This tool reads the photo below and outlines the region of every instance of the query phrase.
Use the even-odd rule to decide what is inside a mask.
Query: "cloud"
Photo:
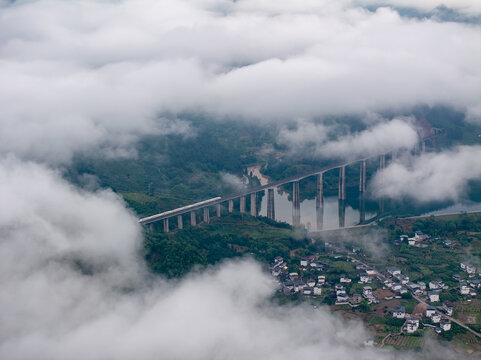
[[[479,121],[481,90],[481,49],[472,45],[481,42],[479,26],[403,18],[394,9],[380,8],[373,12],[364,9],[365,2],[292,0],[280,2],[246,0],[237,2],[217,0],[193,1],[79,1],[39,0],[22,2],[1,1],[0,25],[0,153],[12,152],[19,157],[53,164],[69,161],[76,152],[89,152],[107,156],[135,156],[135,141],[147,134],[163,134],[170,126],[175,133],[189,131],[184,125],[177,126],[179,119],[162,117],[166,113],[201,112],[217,118],[241,118],[259,121],[283,121],[340,114],[362,114],[373,111],[404,109],[420,104],[452,106],[466,112],[470,120]]]
[[[395,199],[410,199],[420,202],[426,202],[450,200],[455,201],[465,195],[469,181],[479,179],[481,175],[481,146],[461,146],[454,149],[440,153],[425,153],[419,157],[399,159],[390,164],[383,172],[377,173],[372,181],[371,187],[374,191],[375,195],[379,197],[387,197]]]
[[[246,188],[246,184],[243,180],[243,179],[233,174],[225,172],[220,173],[222,181],[226,184],[232,187],[236,190],[241,190]]]
[[[416,146],[419,141],[419,137],[414,124],[414,119],[410,118],[398,118],[388,121],[383,119],[377,118],[377,123],[363,131],[340,136],[336,139],[332,140],[339,126],[329,126],[303,121],[298,121],[296,128],[292,130],[286,127],[282,128],[279,134],[279,141],[289,147],[292,152],[308,154],[315,157],[353,159],[357,159],[385,153],[395,151],[409,150]]]
[[[326,232],[322,234],[322,239],[329,242],[342,246],[347,251],[352,251],[352,247],[359,247],[367,254],[375,258],[379,258],[387,256],[389,254],[390,250],[387,244],[388,234],[387,230],[379,228],[362,228],[357,231],[340,229],[332,232]]]
[[[468,0],[428,0],[424,1],[408,0],[363,0],[361,3],[381,6],[385,5],[389,5],[402,8],[411,8],[423,11],[428,12],[441,7],[446,7],[452,10],[457,11],[463,14],[472,15],[481,15],[481,5],[479,2]]]
[[[181,280],[170,282],[149,274],[143,265],[140,252],[142,237],[137,220],[125,207],[121,199],[110,191],[87,192],[74,187],[62,180],[58,173],[36,164],[21,162],[11,157],[0,161],[0,194],[4,200],[0,209],[0,285],[2,289],[0,296],[0,357],[11,359],[133,359],[296,359],[305,357],[349,359],[353,358],[380,360],[398,358],[394,353],[361,346],[368,335],[361,322],[349,321],[331,314],[326,308],[314,309],[309,306],[279,306],[270,300],[276,288],[271,276],[262,270],[261,265],[249,259],[228,262],[201,272],[193,273]]]

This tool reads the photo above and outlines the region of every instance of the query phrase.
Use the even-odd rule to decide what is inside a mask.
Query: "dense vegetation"
[[[145,255],[148,264],[153,271],[172,277],[181,276],[196,266],[204,266],[216,263],[226,258],[245,256],[251,256],[265,263],[269,263],[277,256],[282,256],[289,262],[292,250],[309,247],[309,241],[305,238],[306,234],[293,231],[289,225],[272,221],[266,218],[255,218],[248,215],[243,216],[235,214],[223,217],[221,221],[214,219],[208,224],[203,224],[198,227],[187,226],[184,230],[170,233],[155,232],[146,232]]]

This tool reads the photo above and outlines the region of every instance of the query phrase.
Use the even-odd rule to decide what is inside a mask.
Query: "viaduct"
[[[221,204],[227,204],[228,213],[234,212],[234,200],[239,199],[239,213],[246,213],[246,198],[250,196],[250,215],[258,216],[257,199],[257,193],[264,191],[267,196],[267,218],[275,220],[274,189],[279,186],[291,183],[293,187],[292,198],[292,223],[295,227],[300,225],[300,202],[299,181],[312,176],[317,176],[316,189],[316,208],[317,228],[322,230],[323,216],[323,176],[326,172],[338,169],[339,173],[338,191],[339,207],[339,227],[344,227],[346,191],[346,167],[358,163],[360,167],[359,190],[363,200],[366,189],[366,162],[370,157],[347,162],[343,162],[321,168],[315,171],[293,176],[282,180],[272,182],[268,184],[248,189],[222,197],[217,197],[140,219],[139,223],[145,225],[151,225],[156,222],[163,221],[164,232],[169,232],[169,219],[177,218],[177,229],[183,229],[183,214],[190,214],[190,225],[197,226],[197,211],[202,211],[202,221],[208,223],[211,215],[210,208],[215,206],[215,217],[221,217]],[[433,140],[438,134],[423,138],[414,151],[425,152],[427,140],[434,144]],[[382,171],[386,165],[386,154],[381,154],[379,158],[379,170]],[[362,200],[360,211],[361,215],[360,221],[364,223],[364,201]],[[392,153],[393,158],[397,155]]]

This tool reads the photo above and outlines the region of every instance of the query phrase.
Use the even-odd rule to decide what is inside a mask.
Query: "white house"
[[[392,274],[390,275],[395,276],[401,274],[401,270],[399,268],[395,267],[389,267],[387,270],[389,274]]]
[[[370,282],[370,278],[368,274],[366,274],[368,273],[364,271],[359,274],[360,280],[359,282],[362,283],[368,283]]]
[[[437,291],[429,291],[428,294],[428,298],[430,302],[439,302],[439,292]]]
[[[274,268],[271,273],[272,273],[273,276],[276,277],[280,275],[282,271],[282,270],[281,266],[278,266]]]
[[[449,301],[448,303],[447,301],[443,303],[443,309],[446,314],[450,316],[453,314],[453,306]]]
[[[319,275],[318,278],[318,285],[324,285],[326,280],[326,276],[322,275]]]
[[[320,296],[322,293],[322,288],[318,285],[314,287],[313,290],[313,295],[316,296]]]
[[[432,306],[427,306],[426,313],[425,311],[425,316],[429,318],[436,313],[436,308]]]
[[[471,275],[474,275],[476,272],[476,267],[475,267],[472,265],[467,265],[466,268],[466,272]]]
[[[408,238],[408,243],[410,246],[414,246],[416,243],[416,238]]]
[[[305,285],[303,281],[299,279],[295,279],[293,282],[294,291],[297,292],[298,292],[304,289]]]
[[[435,290],[442,289],[444,286],[444,284],[442,280],[438,279],[429,282],[429,289],[431,290]]]
[[[465,283],[461,283],[460,286],[460,293],[463,295],[468,295],[470,293],[470,289],[468,285]]]
[[[392,288],[393,291],[399,291],[402,287],[403,286],[399,283],[393,283],[391,288]]]
[[[340,282],[343,283],[351,283],[352,280],[348,277],[345,275],[341,275],[340,278]]]
[[[408,292],[408,289],[406,287],[402,287],[398,290],[399,294],[403,294]]]
[[[449,331],[451,328],[451,323],[449,319],[443,318],[440,322],[440,328],[444,331]]]
[[[375,275],[376,271],[374,268],[370,267],[366,267],[365,271],[366,271],[368,275]]]
[[[406,317],[405,316],[406,311],[404,306],[400,306],[393,310],[393,317],[396,318],[402,319]]]
[[[311,278],[307,280],[307,285],[310,287],[314,287],[316,284],[316,280]]]
[[[372,295],[372,288],[370,286],[366,286],[364,287],[363,288],[363,295],[365,296]]]
[[[301,258],[300,262],[300,266],[303,267],[307,267],[309,262],[307,258]]]
[[[433,323],[439,323],[441,319],[441,314],[437,313],[433,314],[430,318]]]
[[[336,296],[342,295],[346,295],[346,292],[344,288],[342,289],[336,290]]]
[[[463,262],[461,263],[460,264],[461,269],[466,270],[467,264]]]
[[[312,295],[313,293],[313,291],[311,287],[305,286],[303,289],[303,295],[308,296]]]
[[[406,331],[409,333],[413,333],[418,330],[419,326],[419,319],[408,319],[405,324],[404,327],[405,331]]]
[[[345,292],[337,295],[336,304],[343,304],[348,303],[349,298],[347,294]]]

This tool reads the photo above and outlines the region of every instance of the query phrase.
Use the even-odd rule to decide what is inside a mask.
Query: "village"
[[[454,323],[479,336],[480,334],[453,317],[455,309],[452,303],[444,298],[443,294],[455,293],[467,303],[476,298],[481,290],[481,268],[477,268],[472,264],[464,262],[459,264],[459,273],[452,274],[452,279],[456,285],[449,287],[442,279],[434,278],[429,281],[412,281],[409,276],[396,266],[388,266],[384,268],[376,268],[367,263],[365,259],[359,259],[357,255],[358,249],[343,251],[333,243],[325,243],[326,254],[313,254],[301,257],[297,263],[287,264],[280,255],[274,259],[270,266],[271,274],[277,280],[280,292],[285,296],[299,296],[328,305],[333,311],[349,309],[358,310],[360,314],[376,310],[377,322],[380,322],[379,317],[384,317],[387,324],[400,326],[400,333],[416,335],[428,328],[439,334],[451,331]],[[397,242],[406,244],[411,247],[425,248],[432,242],[429,236],[417,231],[413,238],[402,234]],[[451,241],[435,239],[442,242],[444,246],[453,246]]]

